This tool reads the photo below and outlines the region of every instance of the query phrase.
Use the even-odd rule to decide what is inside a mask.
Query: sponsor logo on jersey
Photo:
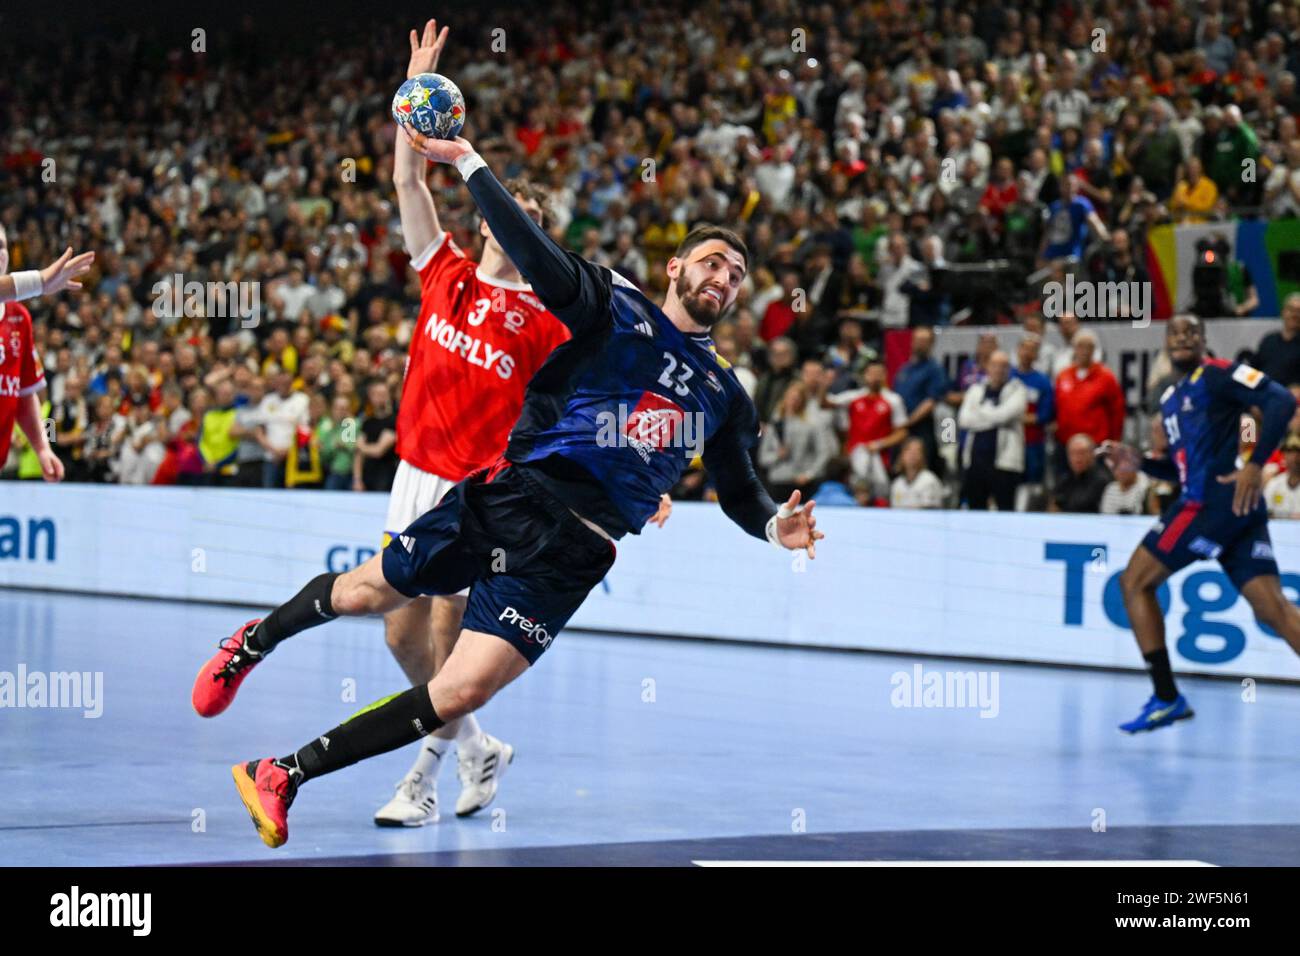
[[[459,354],[461,358],[470,364],[494,371],[504,380],[510,379],[516,366],[516,359],[503,349],[495,348],[489,343],[457,329],[446,320],[433,313],[424,324],[424,331],[429,339],[449,351]]]
[[[1202,536],[1198,536],[1192,540],[1188,546],[1189,550],[1208,559],[1216,559],[1222,551],[1222,546]]]
[[[525,642],[536,644],[544,648],[554,639],[544,624],[523,615],[512,606],[507,606],[499,616],[498,621],[517,626],[521,631]]]
[[[619,404],[617,411],[600,411],[596,417],[597,427],[596,444],[601,447],[630,447],[648,464],[653,454],[671,448],[687,448],[687,458],[693,458],[702,452],[705,429],[705,417],[703,412],[687,413],[673,401],[654,392],[645,391],[631,412],[623,402]]]
[[[1263,373],[1256,369],[1244,364],[1239,364],[1232,376],[1234,380],[1252,389],[1257,387],[1263,378]]]
[[[20,376],[14,375],[0,375],[0,397],[21,397],[21,391]]]
[[[1264,541],[1258,541],[1253,543],[1252,548],[1251,557],[1255,559],[1274,560],[1274,552],[1270,542]]]

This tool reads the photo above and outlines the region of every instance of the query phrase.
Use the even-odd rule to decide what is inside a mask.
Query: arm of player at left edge
[[[19,399],[16,420],[37,456],[44,479],[48,482],[61,481],[64,477],[64,465],[52,449],[44,428],[38,391],[33,391]]]

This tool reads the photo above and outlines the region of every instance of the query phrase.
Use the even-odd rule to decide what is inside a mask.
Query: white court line
[[[788,860],[692,860],[693,865],[704,867],[1213,867],[1217,865],[1197,860],[1057,860],[1048,861],[1028,860],[935,861],[915,860],[877,861],[810,861]]]

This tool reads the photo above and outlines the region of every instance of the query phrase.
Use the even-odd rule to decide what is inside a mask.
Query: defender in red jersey
[[[480,263],[467,257],[442,227],[426,179],[428,163],[399,134],[395,145],[394,176],[405,245],[421,281],[421,305],[412,334],[398,416],[397,451],[400,462],[390,496],[383,546],[418,517],[436,506],[450,487],[502,455],[510,429],[520,414],[527,382],[555,348],[570,337],[567,328],[547,312],[493,238],[485,222],[479,224],[484,247]],[[414,766],[397,786],[396,794],[373,818],[379,826],[419,826],[437,821],[436,773],[454,740],[462,789],[455,808],[459,817],[479,811],[495,798],[499,777],[513,757],[513,747],[483,733],[473,713],[425,738]],[[413,686],[427,683],[447,659],[459,634],[467,593],[421,599],[385,617],[386,642]],[[435,70],[449,31],[429,20],[420,38],[411,30],[408,77]],[[524,182],[508,183],[522,209],[541,224],[544,195]]]
[[[18,301],[0,301],[0,466],[9,454],[15,423],[21,428],[37,455],[45,481],[60,481],[64,476],[63,464],[51,448],[43,423],[38,393],[45,385],[43,368],[35,348],[31,315]],[[94,254],[85,254],[73,260],[69,249],[58,261],[39,273],[19,274],[40,279],[42,293],[53,293],[65,288],[81,288],[71,277],[87,271]],[[5,229],[0,225],[0,278],[7,279],[0,286],[20,294],[26,291],[13,277],[8,277],[9,254]]]

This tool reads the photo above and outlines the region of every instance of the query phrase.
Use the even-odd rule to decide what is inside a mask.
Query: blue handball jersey
[[[555,312],[573,332],[573,338],[556,349],[530,382],[521,417],[512,432],[505,457],[516,464],[537,464],[545,484],[575,510],[617,537],[629,531],[635,534],[658,509],[660,495],[669,491],[697,455],[708,468],[746,455],[758,438],[757,412],[728,362],[719,355],[709,334],[683,334],[656,305],[622,277],[601,266],[584,262],[581,299],[573,305]],[[577,476],[594,478],[605,500],[590,500]]]
[[[1184,499],[1216,507],[1231,507],[1235,485],[1217,481],[1217,477],[1230,474],[1240,466],[1243,439],[1252,437],[1243,433],[1242,414],[1265,403],[1270,389],[1280,388],[1261,372],[1245,364],[1210,358],[1162,394],[1160,404],[1163,427],[1169,442],[1168,455],[1177,468]]]

